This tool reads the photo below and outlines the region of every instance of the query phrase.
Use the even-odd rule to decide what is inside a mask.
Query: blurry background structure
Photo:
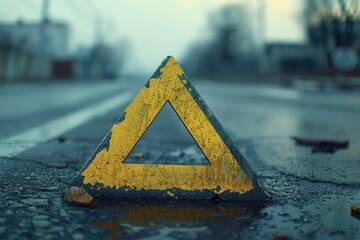
[[[360,5],[358,0],[287,0],[279,1],[259,0],[255,1],[231,0],[211,0],[206,3],[196,0],[165,1],[161,0],[148,2],[139,0],[128,2],[119,1],[67,0],[20,0],[16,1],[2,0],[2,7],[0,11],[0,82],[29,81],[52,81],[58,79],[86,80],[116,78],[126,75],[150,75],[162,59],[168,55],[174,55],[182,64],[186,72],[192,76],[219,80],[246,81],[272,81],[289,82],[309,79],[322,82],[354,82],[353,78],[360,75]]]

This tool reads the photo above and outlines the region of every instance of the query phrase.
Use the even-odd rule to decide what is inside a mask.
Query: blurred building
[[[319,58],[315,53],[313,48],[309,45],[305,44],[289,43],[270,43],[265,46],[266,59],[267,59],[265,68],[266,72],[275,73],[301,73],[312,72],[316,71],[319,67]]]
[[[93,79],[116,78],[124,62],[125,50],[123,44],[115,46],[100,42],[88,47],[80,47],[77,51],[70,52],[68,47],[70,31],[67,23],[48,21],[41,23],[26,23],[21,21],[11,24],[0,24],[0,82],[28,81],[29,80],[53,80],[60,79],[64,80],[75,79]]]
[[[40,23],[26,23],[22,21],[18,21],[14,24],[0,24],[0,34],[1,38],[7,38],[15,45],[24,49],[32,52],[37,53],[39,47],[40,41]],[[69,29],[66,23],[48,21],[45,22],[46,34],[46,47],[45,52],[50,56],[62,56],[67,50],[68,41],[69,37]]]
[[[294,73],[324,75],[332,76],[338,74],[350,76],[358,76],[360,73],[360,21],[359,17],[346,14],[347,18],[342,18],[329,12],[330,15],[326,17],[320,14],[320,10],[314,12],[313,17],[308,16],[305,26],[305,33],[308,40],[304,43],[272,43],[266,44],[265,49],[266,69],[268,73]],[[309,1],[312,5],[315,2]],[[309,21],[312,19],[317,21]]]
[[[61,59],[66,57],[69,38],[69,29],[66,23],[47,21],[44,24],[44,39],[46,40],[46,44],[40,40],[41,23],[27,23],[19,21],[11,24],[0,24],[0,81],[11,81],[33,79],[43,78],[44,79],[49,79],[53,73],[52,65],[53,59]],[[43,51],[44,56],[44,70],[41,77],[37,70],[39,51]],[[60,68],[66,68],[66,66],[61,64]]]

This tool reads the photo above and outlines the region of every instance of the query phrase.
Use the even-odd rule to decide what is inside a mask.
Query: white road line
[[[69,114],[54,120],[12,136],[1,140],[1,142],[9,143],[1,146],[0,151],[0,156],[5,157],[13,157],[27,150],[61,135],[66,132],[71,130],[81,125],[118,107],[130,100],[131,94],[129,93],[122,93],[120,96],[113,97],[91,106]]]

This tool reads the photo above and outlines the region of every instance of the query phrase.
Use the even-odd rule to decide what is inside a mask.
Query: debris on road
[[[63,136],[59,136],[58,139],[59,144],[60,143],[64,143],[67,139],[67,137]]]
[[[93,197],[88,193],[87,194],[86,190],[80,187],[73,186],[69,188],[71,189],[66,189],[65,192],[64,199],[66,202],[73,203],[88,204],[92,202],[93,201]]]
[[[276,233],[272,236],[274,236],[274,239],[284,240],[288,239],[288,235],[284,233],[279,232],[277,233]]]
[[[351,215],[355,217],[360,218],[360,204],[353,204],[351,207]]]
[[[309,146],[313,147],[312,150],[313,153],[320,153],[318,152],[327,153],[335,153],[336,150],[340,149],[344,149],[348,148],[349,144],[349,140],[340,140],[320,139],[305,138],[299,137],[292,137],[292,138],[298,145]]]

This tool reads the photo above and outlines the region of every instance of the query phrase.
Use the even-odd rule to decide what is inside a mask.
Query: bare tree
[[[358,37],[360,37],[360,33],[356,32],[354,26],[360,22],[360,0],[306,0],[304,9],[304,21],[309,41],[314,46],[320,48],[323,52],[327,59],[330,59],[330,55],[333,50],[338,47],[353,47]]]
[[[123,41],[116,45],[113,45],[101,43],[95,44],[89,51],[88,60],[92,66],[96,66],[100,68],[101,74],[104,77],[116,77],[121,71],[125,62],[126,57],[129,49],[129,47],[126,41]]]
[[[205,76],[212,75],[235,74],[242,72],[256,71],[256,57],[254,53],[255,44],[254,43],[253,34],[249,25],[247,10],[242,5],[234,4],[230,4],[209,15],[209,27],[210,33],[208,38],[204,37],[200,38],[198,43],[193,44],[188,53],[185,63],[184,68],[193,74]]]

